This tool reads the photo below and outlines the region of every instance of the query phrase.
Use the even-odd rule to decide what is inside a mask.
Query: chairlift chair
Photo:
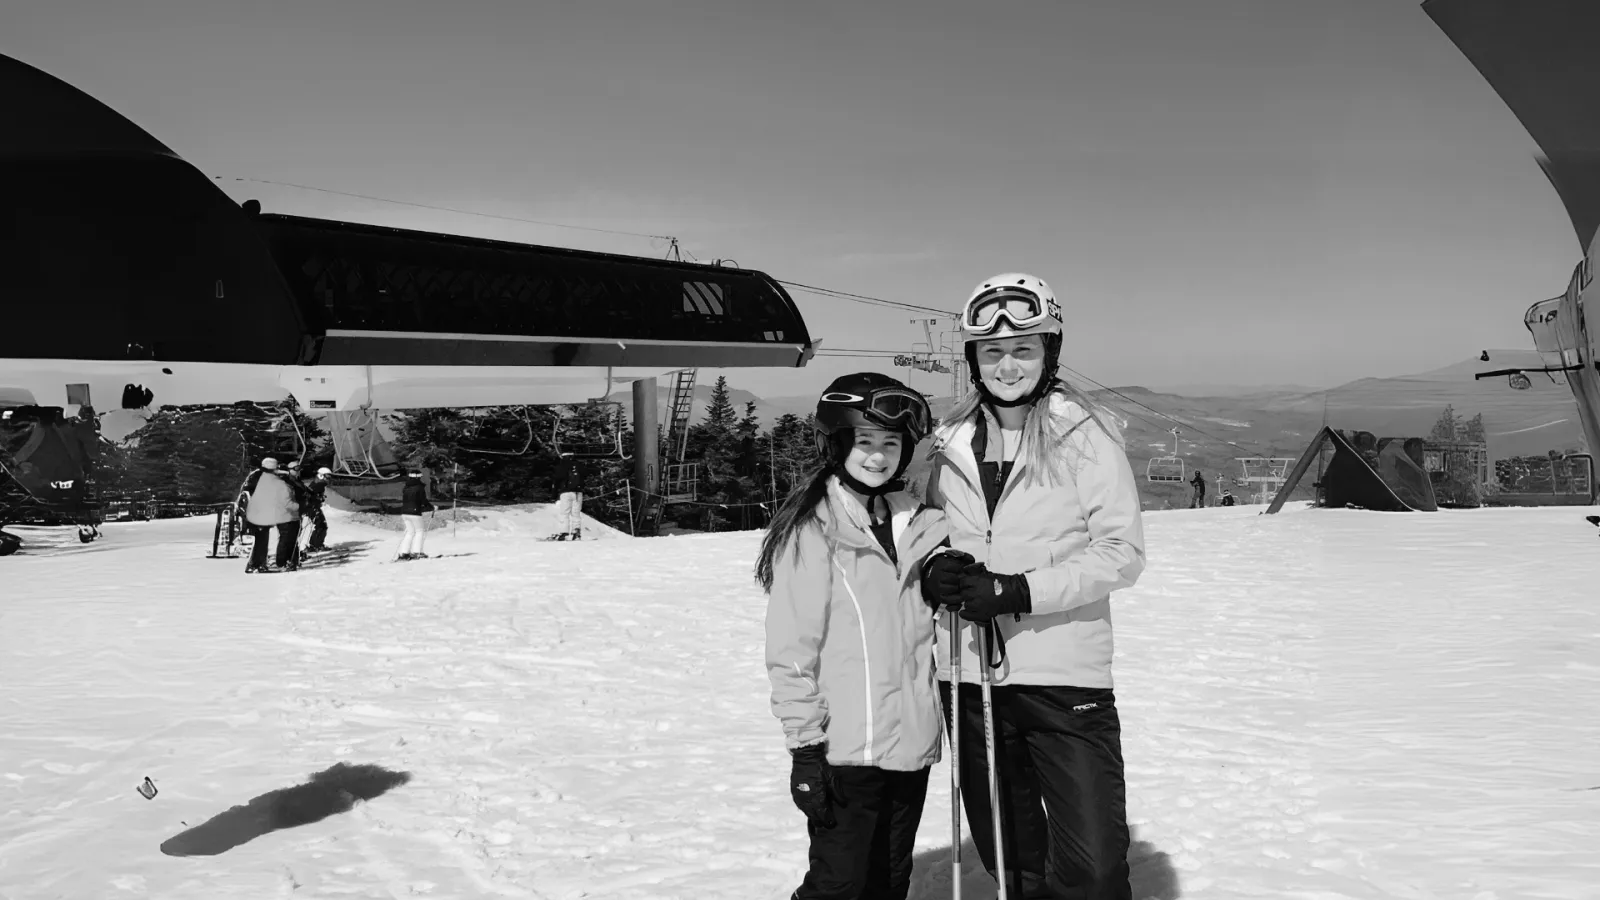
[[[457,449],[463,452],[483,455],[522,456],[528,454],[534,444],[534,426],[527,406],[522,406],[521,417],[526,428],[522,436],[507,438],[481,438],[482,418],[475,415],[473,423],[461,440],[457,442]]]
[[[341,478],[367,480],[390,481],[405,474],[395,458],[393,452],[379,432],[376,412],[368,407],[355,410],[330,412],[328,426],[334,453],[332,471]]]
[[[1240,463],[1243,476],[1240,480],[1241,485],[1255,489],[1250,499],[1257,504],[1269,504],[1288,480],[1288,470],[1296,460],[1292,458],[1249,457],[1235,459]]]
[[[620,424],[622,405],[620,401],[595,400],[582,405],[588,407],[606,406],[610,408],[601,430],[601,440],[597,442],[588,442],[573,440],[580,435],[574,431],[576,415],[571,412],[572,405],[555,406],[555,420],[552,427],[550,446],[560,455],[570,455],[576,458],[626,460]]]
[[[1179,429],[1174,428],[1169,430],[1174,439],[1173,456],[1153,457],[1148,461],[1146,473],[1147,481],[1153,483],[1182,483],[1186,481],[1186,469],[1184,461],[1178,454],[1178,441]]]

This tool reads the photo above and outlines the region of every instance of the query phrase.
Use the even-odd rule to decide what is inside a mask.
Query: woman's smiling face
[[[1027,395],[1034,390],[1043,374],[1045,364],[1043,339],[1038,335],[1021,336],[979,341],[976,353],[980,380],[993,396],[1004,401],[1016,400]]]

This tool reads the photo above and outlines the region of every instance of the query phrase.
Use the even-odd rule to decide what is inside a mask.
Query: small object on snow
[[[147,775],[142,783],[136,787],[136,791],[147,800],[152,799],[157,795],[158,790],[150,778]]]
[[[1600,515],[1591,515],[1585,517],[1587,522],[1591,524],[1591,525],[1600,526]]]

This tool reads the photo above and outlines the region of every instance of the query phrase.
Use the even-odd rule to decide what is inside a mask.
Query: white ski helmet
[[[261,468],[265,470],[272,471],[278,469],[278,461],[273,457],[266,457],[261,462]]]
[[[1053,292],[1044,280],[1026,273],[1008,271],[984,280],[971,293],[962,310],[960,324],[969,376],[976,389],[993,405],[1016,406],[1032,403],[1050,391],[1058,371],[1064,326],[1059,305]],[[977,357],[977,343],[984,340],[1025,336],[1039,334],[1043,342],[1045,366],[1038,383],[1028,395],[1009,401],[1002,401],[995,397],[982,382]]]
[[[960,326],[965,342],[1035,334],[1063,334],[1063,322],[1059,305],[1053,292],[1045,281],[1035,276],[1018,272],[1008,272],[985,279],[971,293],[962,310]]]
[[[331,469],[327,467],[319,467],[316,473],[319,476],[330,476],[333,474]]]

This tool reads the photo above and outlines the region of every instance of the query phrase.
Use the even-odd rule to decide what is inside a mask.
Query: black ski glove
[[[973,563],[964,568],[960,581],[960,593],[962,604],[959,611],[962,618],[977,622],[988,622],[998,616],[1009,613],[1018,614],[1031,613],[1031,595],[1025,574],[1005,575],[991,573],[982,563]]]
[[[964,552],[957,551],[939,553],[928,558],[923,565],[921,575],[921,590],[924,601],[937,612],[943,607],[958,608],[961,604],[961,584],[962,572],[965,567],[975,562],[974,557]]]
[[[832,808],[834,776],[826,759],[826,743],[802,747],[792,751],[791,794],[796,807],[805,814],[809,824],[824,828],[834,828],[836,823]]]

